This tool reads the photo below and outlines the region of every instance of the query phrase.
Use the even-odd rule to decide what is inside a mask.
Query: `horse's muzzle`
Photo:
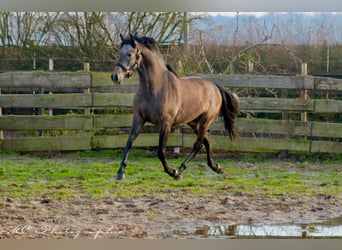
[[[113,73],[111,76],[111,80],[114,82],[118,82],[118,78],[117,74]]]
[[[125,72],[123,72],[122,68],[117,66],[114,69],[114,70],[111,76],[111,80],[115,83],[120,84],[124,78],[125,76]]]

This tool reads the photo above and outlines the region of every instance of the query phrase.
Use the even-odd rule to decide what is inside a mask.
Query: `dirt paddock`
[[[342,216],[342,193],[332,194],[317,193],[313,194],[288,194],[270,195],[261,192],[254,194],[246,192],[231,192],[228,185],[226,190],[214,191],[209,194],[193,194],[189,192],[184,194],[181,189],[168,189],[172,191],[163,191],[156,196],[151,193],[138,197],[131,197],[127,198],[110,195],[101,198],[91,195],[78,196],[64,200],[52,198],[44,195],[36,195],[31,199],[14,198],[9,195],[1,195],[1,189],[3,192],[6,188],[3,183],[0,189],[0,238],[23,239],[49,238],[47,239],[64,238],[115,239],[145,238],[149,239],[170,238],[188,238],[196,229],[219,225],[234,225],[263,223],[268,224],[286,224],[309,225],[313,223],[319,223]],[[341,164],[334,164],[328,166],[335,171],[337,179],[333,185],[339,188],[341,184],[339,178],[341,171]],[[108,159],[93,160],[103,162],[104,167],[108,165]],[[286,167],[282,161],[276,160],[281,169]],[[312,166],[322,172],[326,168]],[[292,167],[291,171],[298,168],[301,172],[303,167]],[[252,167],[248,171],[255,168],[255,164],[250,164]],[[163,176],[162,170],[156,170]],[[20,156],[23,162],[28,161]],[[133,174],[128,178],[135,178]],[[331,184],[317,184],[322,186]],[[189,236],[183,232],[190,232]],[[188,171],[189,175],[194,169]],[[262,162],[259,166],[265,166]],[[10,163],[12,158],[8,157]]]
[[[287,223],[308,224],[337,217],[342,215],[342,195],[335,197],[320,195],[314,197],[284,196],[275,200],[268,197],[259,195],[253,196],[239,196],[225,195],[186,197],[179,199],[176,193],[164,198],[156,198],[152,196],[141,198],[119,198],[111,197],[100,199],[86,199],[63,201],[59,201],[42,198],[24,204],[8,198],[1,200],[1,213],[0,218],[1,222],[0,233],[0,238],[94,238],[98,239],[135,238],[178,238],[177,232],[190,230],[197,227],[208,226],[222,223],[235,224],[258,223]]]

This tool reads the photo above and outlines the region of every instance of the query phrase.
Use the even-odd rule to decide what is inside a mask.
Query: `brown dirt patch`
[[[150,196],[141,198],[122,198],[112,197],[100,198],[85,197],[81,199],[64,201],[54,200],[44,197],[24,203],[8,198],[0,198],[0,238],[24,239],[33,238],[88,238],[95,239],[140,238],[177,238],[177,231],[221,223],[230,224],[260,223],[313,223],[342,215],[342,195],[335,197],[323,195],[310,196],[290,196],[270,197],[261,195],[237,196],[226,194],[203,196],[185,196],[169,193],[162,198]]]

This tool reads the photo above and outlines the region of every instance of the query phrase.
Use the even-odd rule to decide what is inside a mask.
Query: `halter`
[[[137,49],[137,52],[135,57],[136,57],[135,61],[130,67],[126,67],[119,62],[115,65],[122,68],[125,72],[125,77],[128,78],[132,75],[131,72],[132,69],[139,66],[139,59],[141,55],[141,53],[139,49]]]

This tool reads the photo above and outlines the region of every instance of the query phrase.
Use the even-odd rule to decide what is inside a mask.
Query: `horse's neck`
[[[139,71],[140,85],[140,89],[148,94],[153,94],[157,93],[161,88],[163,83],[167,79],[167,75],[168,71],[165,65],[162,65],[160,61],[155,59],[153,60],[148,60],[144,61]]]

